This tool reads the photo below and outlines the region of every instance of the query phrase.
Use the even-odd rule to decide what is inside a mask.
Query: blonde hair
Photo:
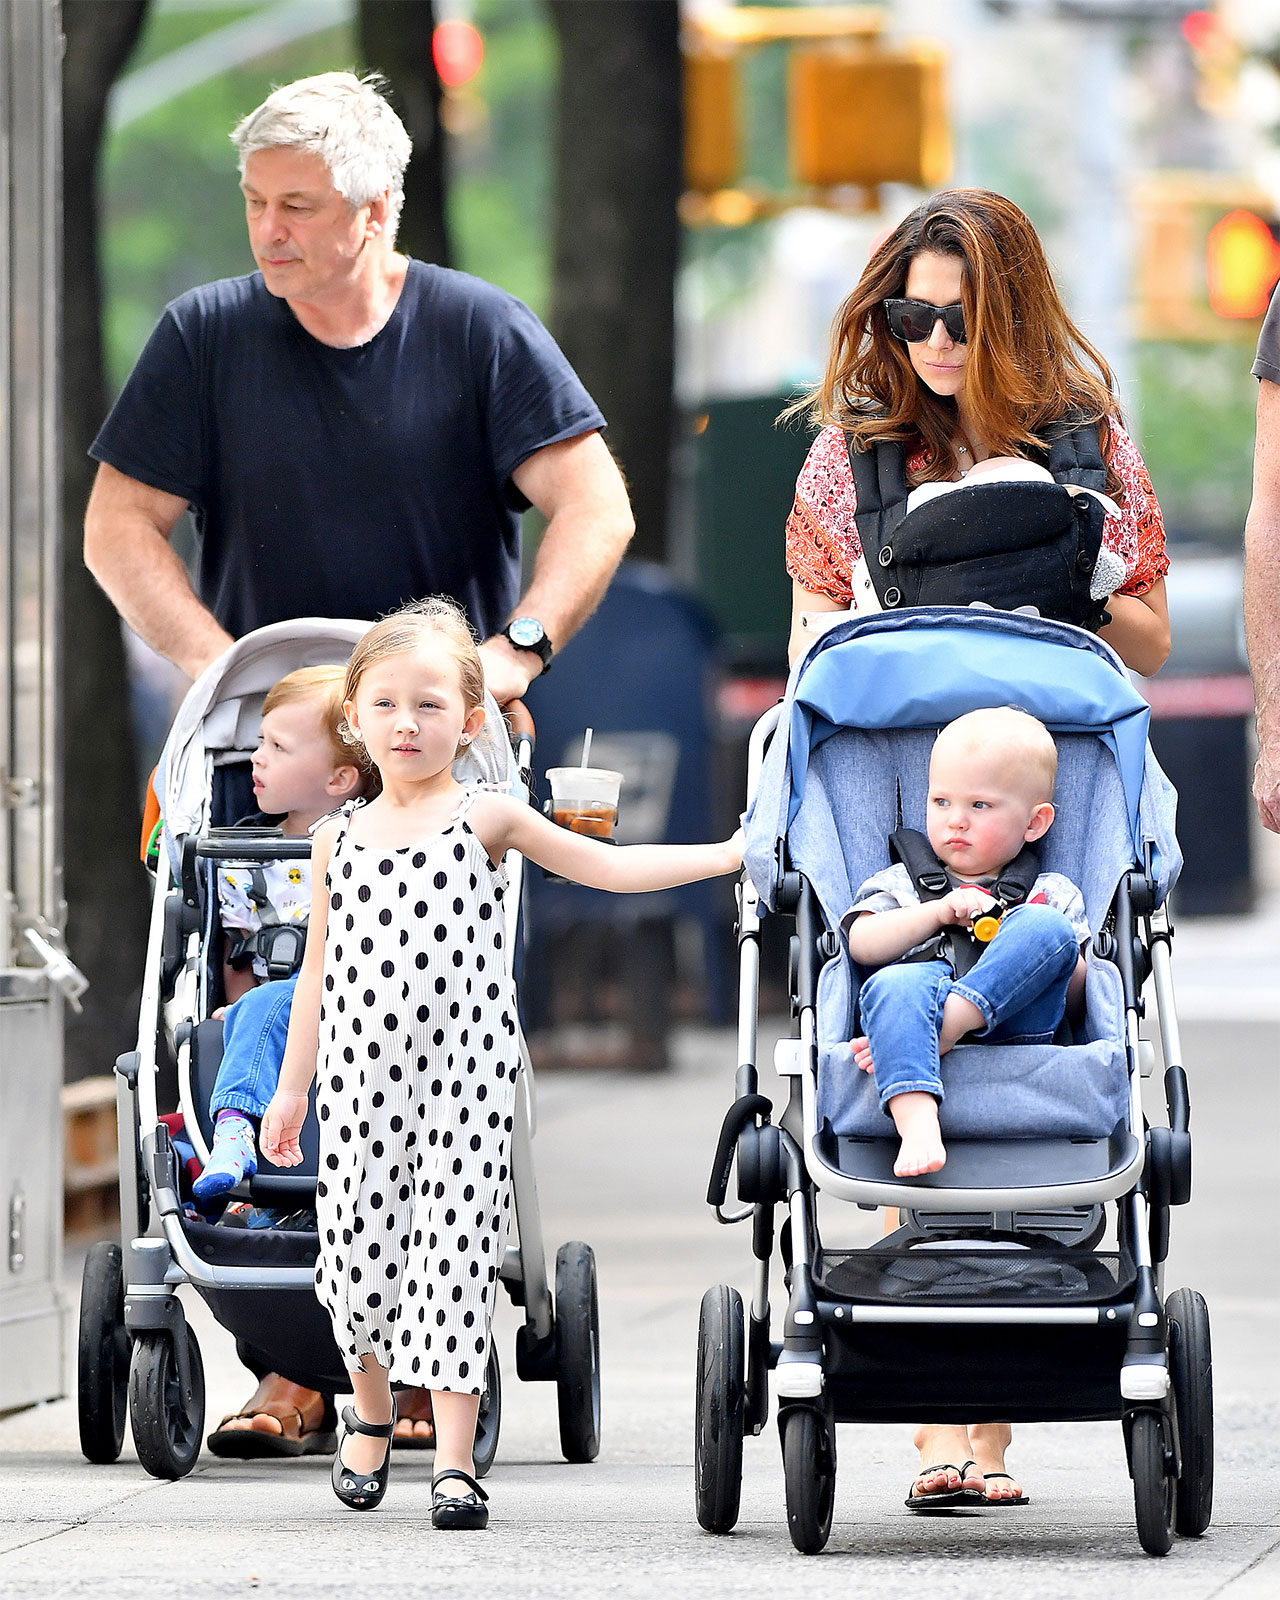
[[[353,765],[352,752],[342,732],[344,724],[343,701],[344,667],[337,665],[320,665],[297,669],[278,681],[267,693],[262,708],[263,717],[283,705],[305,701],[315,704],[320,713],[336,765]]]
[[[348,662],[342,692],[342,701],[353,702],[363,674],[378,661],[413,650],[427,637],[435,636],[443,642],[458,664],[460,689],[467,715],[484,704],[485,685],[484,670],[473,631],[462,608],[451,597],[435,596],[411,603],[381,619],[358,642]],[[343,717],[340,736],[359,752],[364,764],[370,765],[367,751]]]
[[[977,710],[960,716],[944,727],[937,736],[934,749],[942,744],[955,745],[967,755],[979,756],[991,766],[1013,768],[1024,778],[1038,803],[1052,801],[1057,773],[1057,751],[1052,737],[1045,725],[1028,712],[1012,705]]]

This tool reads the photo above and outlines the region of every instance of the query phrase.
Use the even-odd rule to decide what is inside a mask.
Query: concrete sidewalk
[[[1280,1593],[1280,1491],[1274,1442],[1280,1387],[1274,1344],[1280,1295],[1272,1224],[1278,1089],[1272,1024],[1216,1020],[1184,1028],[1197,1134],[1196,1203],[1176,1215],[1168,1286],[1189,1283],[1206,1293],[1214,1319],[1219,1473],[1214,1525],[1202,1541],[1178,1541],[1168,1559],[1155,1563],[1138,1549],[1118,1424],[1044,1425],[1020,1429],[1012,1461],[1033,1500],[1027,1509],[923,1519],[902,1508],[914,1463],[907,1428],[842,1427],[835,1528],[825,1556],[799,1558],[787,1538],[776,1426],[747,1443],[742,1518],[735,1534],[718,1540],[697,1529],[692,1496],[692,1408],[697,1305],[708,1284],[750,1281],[746,1230],[719,1228],[703,1201],[711,1153],[732,1082],[734,1044],[727,1032],[683,1031],[677,1072],[664,1079],[565,1073],[542,1078],[537,1156],[549,1255],[565,1238],[587,1238],[598,1251],[603,1325],[604,1421],[601,1459],[583,1468],[559,1460],[554,1390],[517,1381],[511,1357],[516,1314],[504,1305],[497,1330],[505,1367],[503,1437],[490,1481],[494,1521],[486,1535],[438,1535],[429,1526],[431,1456],[397,1455],[387,1502],[368,1517],[345,1511],[331,1497],[327,1460],[234,1464],[203,1455],[191,1477],[173,1485],[147,1478],[127,1447],[118,1466],[93,1468],[80,1458],[71,1399],[0,1421],[0,1596],[29,1600],[58,1596],[376,1596],[720,1596],[945,1594],[948,1600],[1073,1600],[1092,1588],[1115,1600],[1260,1600]],[[253,1385],[194,1296],[189,1304],[205,1358],[210,1421],[239,1406]],[[824,1206],[824,1227],[845,1237],[871,1237],[875,1217]],[[79,1289],[73,1263],[66,1290],[73,1305]],[[1198,934],[1179,935],[1183,959]]]

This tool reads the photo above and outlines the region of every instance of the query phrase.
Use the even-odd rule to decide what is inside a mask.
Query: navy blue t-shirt
[[[91,449],[91,456],[150,486],[185,498],[193,507],[199,549],[198,594],[224,628],[235,637],[268,623],[312,615],[371,619],[427,594],[445,593],[461,602],[483,638],[504,626],[518,597],[520,513],[528,505],[511,480],[513,469],[541,447],[601,428],[605,420],[545,328],[523,303],[481,279],[413,260],[391,319],[367,344],[346,350],[327,346],[305,332],[284,300],[269,294],[259,273],[197,287],[168,306]]]

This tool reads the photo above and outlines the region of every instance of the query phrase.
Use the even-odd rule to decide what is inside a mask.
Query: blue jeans
[[[209,1109],[214,1116],[222,1109],[235,1109],[260,1119],[275,1091],[282,1066],[292,1000],[297,977],[266,982],[248,991],[228,1009],[224,1021],[223,1050]]]
[[[1075,931],[1066,915],[1044,904],[1018,906],[1004,916],[998,932],[963,980],[954,980],[949,964],[943,961],[896,963],[875,970],[862,985],[859,998],[863,1025],[870,1046],[881,1107],[894,1095],[917,1090],[944,1099],[938,1044],[945,1000],[953,992],[972,1002],[988,1024],[978,1037],[988,1043],[1050,1043],[1065,1011],[1067,988],[1080,954]]]

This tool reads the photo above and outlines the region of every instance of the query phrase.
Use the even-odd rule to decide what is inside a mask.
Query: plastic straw
[[[589,727],[585,731],[582,754],[580,765],[584,768],[588,767],[590,763],[590,753],[593,735],[593,729]]]

